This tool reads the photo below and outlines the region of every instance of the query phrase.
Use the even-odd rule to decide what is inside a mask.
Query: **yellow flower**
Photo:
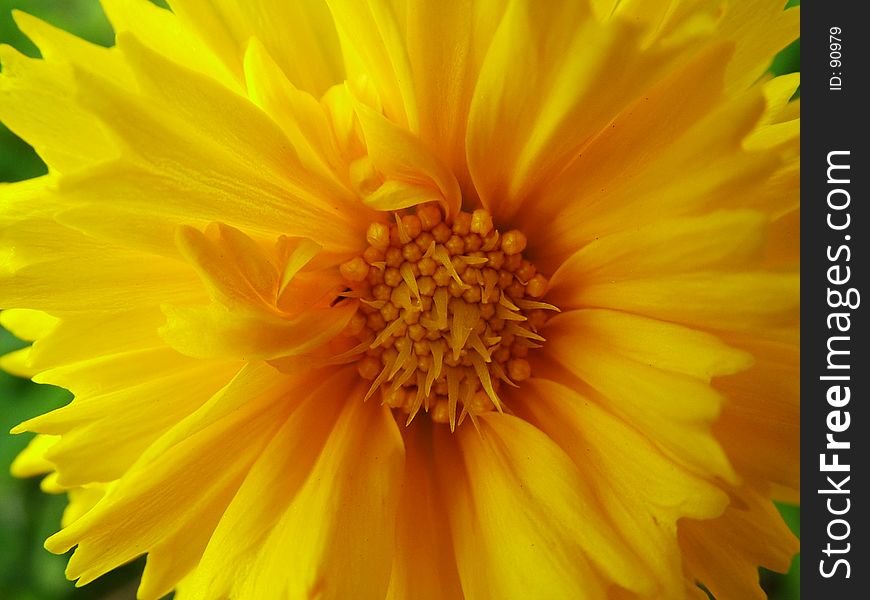
[[[797,36],[798,11],[775,1],[585,1],[175,0],[172,13],[141,0],[103,0],[118,41],[112,49],[93,46],[24,14],[15,18],[44,56],[33,60],[3,47],[0,117],[40,152],[49,174],[2,189],[2,323],[33,346],[4,357],[5,368],[73,391],[71,404],[15,428],[40,433],[12,467],[19,476],[46,473],[45,489],[70,494],[62,529],[45,543],[55,553],[77,546],[66,575],[83,584],[144,553],[149,555],[138,596],[155,599],[177,587],[177,598],[705,598],[700,582],[722,600],[762,597],[756,567],[784,570],[796,548],[771,499],[797,500],[798,134],[797,76],[765,77],[772,55]]]

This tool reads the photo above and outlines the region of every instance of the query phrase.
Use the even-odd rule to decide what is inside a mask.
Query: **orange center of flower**
[[[555,307],[539,300],[547,292],[548,282],[523,255],[527,240],[522,232],[513,230],[501,233],[493,227],[492,217],[485,209],[459,213],[451,222],[445,221],[437,204],[420,205],[414,214],[395,215],[395,224],[372,223],[367,230],[368,246],[363,254],[341,265],[341,272],[361,304],[349,326],[349,332],[358,338],[365,351],[358,360],[358,373],[372,383],[366,398],[379,391],[383,402],[407,415],[408,425],[422,408],[436,423],[449,423],[452,430],[469,415],[473,420],[478,413],[504,408],[498,392],[503,384],[514,386],[532,375],[526,356],[530,348],[539,347],[544,338],[537,333]]]

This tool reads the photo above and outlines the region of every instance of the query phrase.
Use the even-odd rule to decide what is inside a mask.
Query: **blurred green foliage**
[[[135,591],[142,568],[141,559],[82,588],[76,588],[62,576],[69,555],[55,556],[42,549],[42,541],[57,530],[66,500],[65,496],[45,494],[39,488],[38,479],[18,480],[9,475],[8,466],[29,441],[30,435],[11,436],[4,433],[23,420],[64,405],[71,396],[64,390],[34,383],[0,372],[0,600],[82,600],[89,599],[122,600],[135,598]],[[18,30],[11,17],[12,8],[22,10],[96,43],[111,46],[114,35],[96,0],[0,0],[0,43],[6,43],[31,56],[38,56],[38,50]],[[44,164],[30,147],[0,124],[0,182],[18,181],[43,174],[46,170]],[[799,600],[799,555],[789,573],[785,576],[761,569],[761,581],[773,600]],[[776,74],[798,71],[800,64],[800,41],[796,40],[777,57],[770,69]],[[781,512],[792,530],[799,534],[800,509],[792,506],[780,506]],[[0,329],[0,355],[22,347],[23,343]],[[799,0],[790,0],[789,5],[799,4]],[[163,0],[152,0],[164,6]]]

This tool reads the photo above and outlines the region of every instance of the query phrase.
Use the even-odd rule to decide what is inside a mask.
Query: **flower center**
[[[527,353],[545,339],[537,333],[555,307],[539,300],[547,291],[548,281],[523,255],[527,240],[522,232],[513,230],[502,233],[495,229],[489,211],[460,212],[451,222],[445,221],[437,204],[420,205],[414,214],[395,215],[395,224],[373,223],[368,227],[366,251],[340,266],[341,273],[361,303],[349,326],[349,333],[357,337],[365,351],[358,359],[358,374],[372,382],[366,399],[379,391],[382,402],[407,415],[406,425],[423,409],[436,423],[449,423],[452,430],[467,417],[504,408],[498,392],[504,384],[514,386],[532,375]]]

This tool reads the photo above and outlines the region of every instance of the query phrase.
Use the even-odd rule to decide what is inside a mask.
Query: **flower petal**
[[[69,487],[96,482],[109,482],[122,477],[149,445],[167,430],[196,410],[232,379],[238,369],[238,365],[197,362],[180,364],[174,373],[111,393],[77,397],[71,404],[31,420],[25,425],[35,429],[49,428],[53,431],[65,430],[59,442],[46,453],[46,459],[53,463],[58,473],[57,484]]]
[[[576,467],[558,446],[538,429],[515,417],[491,413],[479,418],[480,433],[467,425],[454,434],[444,431],[436,432],[436,453],[440,483],[445,490],[459,571],[464,594],[469,599],[492,598],[600,598],[611,580],[635,591],[650,586],[647,574],[637,568],[637,561],[609,527],[587,484],[581,477]]]
[[[641,30],[633,24],[614,21],[604,24],[591,17],[585,2],[563,1],[544,4],[516,2],[510,4],[493,41],[481,70],[469,116],[467,139],[469,168],[482,202],[498,219],[510,221],[533,191],[562,172],[611,121],[646,92],[655,81],[680,64],[678,59],[686,49],[685,43],[643,45]]]
[[[23,478],[52,472],[55,466],[45,458],[45,454],[53,445],[59,441],[59,436],[38,434],[31,439],[27,447],[18,454],[10,467],[10,471],[13,476]]]
[[[188,302],[198,298],[200,294],[189,270],[180,263],[104,244],[89,244],[82,239],[78,252],[71,251],[67,256],[63,251],[54,256],[45,251],[43,260],[33,259],[25,266],[18,268],[11,275],[1,274],[3,283],[0,293],[0,305],[7,307],[25,307],[52,312],[102,310],[113,311],[134,307],[155,306],[162,302],[173,301]],[[4,232],[4,237],[25,240],[39,235],[39,230],[23,227],[15,231]],[[26,251],[62,245],[62,240],[42,238],[21,248]],[[88,269],[81,268],[84,263]]]
[[[406,459],[402,493],[396,517],[396,544],[389,590],[387,594],[388,600],[402,600],[408,598],[419,600],[440,600],[446,598],[462,598],[462,592],[443,493],[435,475],[435,454],[432,429],[419,419],[412,427],[404,431]]]
[[[762,255],[768,219],[763,213],[751,211],[719,211],[701,216],[692,217],[662,218],[637,228],[632,228],[599,237],[585,245],[561,264],[551,279],[551,290],[548,294],[548,299],[564,309],[579,307],[584,288],[592,285],[687,273],[700,270],[720,269],[724,271],[756,264]]]
[[[800,440],[800,349],[797,344],[749,339],[743,336],[732,336],[731,343],[752,352],[756,362],[750,370],[717,379],[713,384],[727,396],[720,419],[712,428],[741,474],[762,488],[772,483],[792,492],[788,498],[794,500],[799,497],[800,477],[799,463],[793,459]],[[761,404],[758,398],[765,398]]]
[[[127,215],[143,212],[154,215],[142,223],[151,227],[155,215],[169,222],[161,230],[153,231],[164,247],[172,247],[166,236],[175,224],[203,221],[225,222],[252,232],[309,236],[321,243],[353,253],[366,225],[358,222],[359,201],[345,190],[306,172],[282,131],[259,108],[201,75],[177,65],[142,46],[135,38],[121,36],[119,43],[128,62],[133,66],[143,92],[135,93],[84,71],[78,71],[81,102],[96,113],[124,148],[124,159],[63,181],[61,193],[67,202],[90,205],[91,210],[78,218],[76,225],[86,230],[92,222],[97,232],[121,240],[131,228],[134,239],[144,236],[139,223],[114,231],[100,223],[117,211]],[[123,226],[124,219],[113,219],[110,226]],[[114,202],[94,202],[94,198],[111,198]]]
[[[722,92],[723,72],[732,51],[728,45],[715,44],[645,91],[643,95],[613,119],[563,171],[541,186],[528,201],[533,210],[521,212],[523,227],[532,242],[535,254],[563,258],[597,237],[647,224],[665,217],[697,214],[720,208],[749,207],[767,211],[768,206],[759,190],[777,165],[777,159],[767,154],[749,154],[743,147],[743,139],[754,129],[765,103],[759,90],[725,102]]]
[[[307,168],[315,170],[325,178],[337,178],[344,171],[345,177],[336,181],[340,185],[347,185],[346,176],[347,166],[344,162],[332,131],[332,124],[326,110],[314,96],[295,87],[287,78],[257,38],[252,38],[245,54],[244,64],[249,98],[270,115],[285,133],[302,161]]]
[[[755,272],[742,273],[701,272],[694,274],[631,280],[609,284],[591,284],[575,300],[582,305],[593,307],[598,306],[634,312],[652,317],[706,328],[746,332],[763,329],[773,332],[786,330],[799,312],[799,275],[794,273]]]
[[[178,231],[177,242],[181,252],[199,274],[213,301],[210,305],[186,306],[165,304],[162,308],[167,317],[166,324],[160,330],[161,336],[174,348],[186,355],[202,358],[240,358],[248,360],[267,360],[311,352],[341,332],[357,308],[351,302],[337,307],[314,303],[320,298],[299,298],[302,306],[290,306],[286,312],[278,308],[280,287],[285,273],[279,273],[277,250],[270,256],[263,247],[239,230],[220,224],[208,227],[205,234],[194,228],[181,226]],[[283,307],[288,301],[282,293],[280,303]],[[291,279],[282,285],[292,284],[295,274],[291,273]]]
[[[6,126],[28,142],[53,171],[67,172],[111,158],[117,154],[117,150],[102,129],[97,119],[74,103],[74,83],[68,66],[26,57],[11,47],[3,45],[0,49],[2,72],[0,79],[0,118]]]
[[[383,177],[416,187],[429,188],[443,196],[440,201],[448,214],[455,214],[459,209],[462,201],[460,188],[454,176],[446,166],[426,148],[420,140],[384,117],[362,102],[355,102],[355,108],[365,139],[369,157],[373,166]],[[368,204],[376,208],[382,208],[369,200]],[[422,193],[423,201],[430,200]]]
[[[663,455],[650,441],[626,424],[570,388],[548,380],[530,379],[523,388],[521,411],[565,450],[589,482],[624,541],[657,578],[659,588],[650,596],[660,598],[678,597],[683,585],[683,575],[677,536],[677,521],[684,517],[700,519],[719,516],[729,500],[718,487],[680,467]]]
[[[238,598],[320,597],[325,599],[364,598],[379,599],[384,598],[389,581],[395,537],[395,512],[398,503],[403,461],[402,440],[389,408],[362,402],[363,388],[358,387],[347,395],[345,406],[316,463],[307,479],[259,549],[256,561],[240,585]]]
[[[711,334],[670,323],[621,312],[597,309],[566,311],[552,320],[551,327],[571,332],[571,336],[581,337],[586,340],[585,345],[603,349],[657,369],[687,375],[708,383],[714,376],[729,375],[747,370],[753,363],[753,358],[749,353],[730,347]]]
[[[196,31],[233,72],[243,81],[242,60],[249,41],[252,37],[258,38],[281,67],[287,77],[295,86],[319,97],[328,88],[344,79],[341,51],[337,34],[326,4],[319,0],[290,0],[277,3],[263,0],[171,0],[172,9],[188,29]]]
[[[737,498],[720,517],[711,521],[698,521],[687,519],[680,523],[679,536],[687,571],[692,577],[701,582],[718,598],[737,598],[751,600],[764,600],[767,596],[760,586],[758,580],[758,565],[780,572],[787,571],[792,558],[799,548],[799,543],[783,521],[772,502],[750,490],[741,490],[736,494]]]
[[[743,2],[732,2],[727,5],[720,27],[720,36],[736,41],[736,52],[727,70],[727,81],[729,88],[739,90],[747,87],[760,78],[769,67],[773,56],[800,35],[800,7],[796,6],[783,10],[783,3],[776,0],[765,0],[750,6]]]
[[[0,51],[3,67],[0,79],[0,113],[3,122],[35,148],[53,171],[68,172],[116,156],[118,151],[95,117],[87,113],[75,100],[76,85],[71,65],[76,64],[88,69],[99,69],[103,75],[125,85],[132,84],[131,72],[115,49],[109,49],[85,41],[27,14],[15,11],[13,15],[18,26],[40,49],[43,60],[26,58],[11,47],[5,45]]]
[[[402,127],[416,133],[419,129],[419,120],[410,66],[400,27],[401,22],[392,4],[382,0],[326,0],[336,25],[345,59],[348,82],[354,89],[366,80],[370,81],[377,91],[387,118]]]
[[[9,309],[0,312],[0,326],[6,329],[21,340],[32,341],[42,338],[53,332],[59,325],[58,319],[42,311],[27,309]]]
[[[145,45],[170,59],[213,78],[229,88],[242,93],[242,89],[231,66],[224,64],[190,29],[186,28],[178,17],[172,12],[162,8],[147,0],[101,0],[101,4],[115,32],[116,36],[127,33],[134,35]]]
[[[110,312],[78,313],[68,313],[55,320],[57,326],[37,337],[31,348],[29,363],[32,367],[41,371],[109,355],[154,348],[162,344],[156,329],[165,322],[165,317],[155,306]],[[88,339],[88,344],[82,344],[81,339]]]
[[[639,341],[630,352],[616,344],[608,345],[606,337],[588,338],[585,326],[581,327],[582,315],[567,313],[553,318],[545,330],[548,340],[542,351],[553,364],[560,364],[599,394],[587,393],[590,397],[649,437],[673,460],[705,476],[717,476],[733,482],[737,477],[721,447],[710,432],[710,427],[721,411],[722,397],[703,379],[698,379],[697,374],[712,373],[717,368],[726,367],[725,372],[746,364],[745,357],[704,336],[697,336],[690,330],[662,324],[663,338],[681,339],[681,346],[661,346]],[[692,353],[708,362],[693,365]],[[660,369],[659,365],[673,367],[674,371]],[[655,325],[649,322],[648,330],[655,331]],[[561,382],[558,375],[547,377]],[[541,365],[544,375],[548,365]]]
[[[220,393],[156,442],[94,508],[46,541],[46,547],[53,552],[64,552],[74,545],[79,545],[68,566],[67,575],[81,585],[153,548],[176,534],[190,521],[199,521],[200,527],[209,530],[214,527],[251,465],[296,404],[285,401],[287,379],[269,367],[247,369]]]
[[[626,311],[714,330],[756,331],[760,328],[773,332],[783,329],[797,315],[799,278],[793,270],[770,272],[756,270],[744,272],[746,268],[756,269],[764,255],[769,218],[754,211],[718,211],[702,216],[658,220],[652,224],[604,236],[587,244],[565,261],[554,275],[549,300],[564,308],[579,307],[601,307]]]
[[[355,374],[351,369],[329,376],[290,416],[254,464],[236,495],[227,508],[212,536],[199,564],[187,581],[191,599],[206,599],[231,596],[243,584],[237,574],[248,572],[256,559],[259,548],[283,513],[304,484],[316,462],[344,404],[347,391],[355,382]]]
[[[214,304],[202,307],[163,306],[168,321],[159,331],[168,344],[183,354],[198,358],[236,358],[246,360],[267,360],[309,353],[323,345],[343,330],[356,310],[356,306],[352,304],[332,309],[324,309],[308,311],[291,319],[260,311],[243,311]]]

